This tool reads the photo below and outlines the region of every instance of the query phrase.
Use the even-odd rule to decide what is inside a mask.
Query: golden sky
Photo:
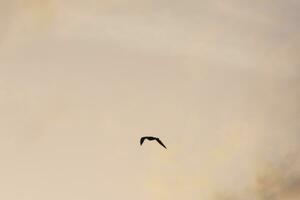
[[[83,200],[116,199],[149,200],[295,200],[300,198],[300,102],[300,2],[296,0],[229,0],[143,1],[99,0],[0,0],[0,199],[11,200]],[[144,135],[159,136],[169,149],[164,149],[154,143],[146,143],[140,148],[138,139]]]

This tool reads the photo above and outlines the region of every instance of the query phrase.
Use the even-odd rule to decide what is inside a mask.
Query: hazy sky
[[[153,0],[131,1],[111,0],[0,0],[0,199],[11,200],[97,200],[101,199],[164,200],[298,200],[300,196],[300,18],[300,2],[296,0],[191,0],[181,1]],[[154,143],[145,143],[144,147],[139,147],[139,138],[144,135],[154,135],[160,137],[167,146],[167,151]]]

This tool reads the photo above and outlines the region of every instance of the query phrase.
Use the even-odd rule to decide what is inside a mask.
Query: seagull
[[[151,136],[145,136],[141,138],[140,141],[140,145],[142,145],[145,139],[149,140],[150,141],[155,140],[161,145],[165,148],[167,149],[167,147],[163,144],[159,138]]]

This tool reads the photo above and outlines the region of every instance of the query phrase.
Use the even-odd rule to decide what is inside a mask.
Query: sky
[[[300,59],[300,2],[296,0],[246,0],[242,1],[200,0],[173,1],[161,0],[124,1],[118,0],[0,0],[0,199],[13,200],[66,200],[127,199],[136,200],[295,200],[300,198]],[[153,135],[159,137],[167,146],[167,150],[152,142],[145,142],[141,148],[139,144],[140,136]]]

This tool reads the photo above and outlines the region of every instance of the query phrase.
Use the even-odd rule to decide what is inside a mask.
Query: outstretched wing
[[[167,148],[162,142],[159,138],[155,139],[157,140],[157,142],[165,148],[167,149]]]
[[[142,145],[144,141],[146,138],[147,137],[142,137],[140,140],[140,145]]]

